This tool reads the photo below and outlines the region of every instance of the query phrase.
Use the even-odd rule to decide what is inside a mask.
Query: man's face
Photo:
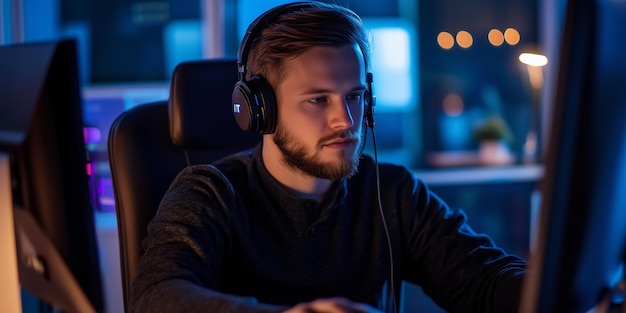
[[[283,78],[276,88],[278,115],[277,129],[272,139],[283,154],[283,162],[293,168],[311,176],[328,179],[337,179],[350,176],[355,173],[359,160],[362,143],[364,95],[366,88],[364,83],[365,73],[363,57],[357,45],[349,45],[338,48],[334,47],[315,47],[295,58],[285,61]]]

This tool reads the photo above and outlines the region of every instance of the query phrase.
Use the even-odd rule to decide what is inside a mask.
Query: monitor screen
[[[587,312],[592,309],[605,308],[599,312],[609,312],[608,307],[617,306],[624,300],[624,264],[626,253],[626,43],[626,1],[598,0],[591,1],[569,0],[567,6],[554,102],[553,120],[545,162],[545,176],[541,183],[541,206],[539,226],[535,244],[529,260],[529,272],[523,288],[521,312]]]
[[[99,258],[96,240],[94,214],[89,195],[89,184],[87,172],[87,156],[83,134],[82,107],[75,40],[62,40],[57,42],[20,44],[0,47],[0,129],[0,149],[9,155],[13,204],[15,209],[16,233],[20,285],[30,294],[46,303],[55,306],[75,302],[78,308],[84,302],[79,298],[86,297],[95,311],[103,311]],[[79,289],[64,290],[65,286],[75,285],[74,281],[78,283]],[[61,275],[68,269],[71,275]]]

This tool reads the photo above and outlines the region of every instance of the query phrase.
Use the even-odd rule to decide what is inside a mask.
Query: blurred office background
[[[551,88],[554,78],[564,0],[479,0],[421,0],[335,0],[361,14],[372,39],[376,129],[380,160],[403,164],[412,169],[452,206],[465,209],[475,230],[489,234],[505,249],[524,257],[528,255],[534,215],[533,193],[542,174],[541,157],[550,115]],[[82,81],[86,144],[90,155],[92,194],[97,220],[107,304],[110,312],[122,312],[114,201],[106,150],[109,127],[118,114],[135,106],[168,97],[170,76],[175,66],[182,61],[226,57],[234,58],[246,27],[258,14],[286,0],[108,0],[0,0],[0,44],[47,41],[69,36],[77,39]],[[418,289],[403,305],[406,312],[418,306],[421,312],[440,312]],[[540,64],[520,58],[522,54],[539,57]],[[410,292],[420,288],[408,286]]]

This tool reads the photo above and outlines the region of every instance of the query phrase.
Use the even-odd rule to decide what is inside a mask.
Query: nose
[[[353,113],[349,104],[345,99],[341,99],[341,101],[337,101],[330,113],[331,115],[330,120],[330,124],[331,128],[336,129],[347,129],[351,128],[354,124]]]

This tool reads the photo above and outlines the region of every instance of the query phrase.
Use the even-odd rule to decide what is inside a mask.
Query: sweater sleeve
[[[161,202],[157,214],[148,226],[148,234],[143,243],[145,252],[140,261],[135,278],[131,284],[130,312],[215,312],[260,313],[278,312],[286,309],[278,306],[261,304],[251,297],[241,297],[222,293],[215,291],[219,280],[219,272],[229,247],[229,229],[228,225],[229,209],[236,205],[232,186],[220,175],[219,171],[210,166],[194,166],[186,169],[175,179]]]
[[[443,200],[429,190],[425,183],[408,172],[405,176],[404,186],[400,188],[400,199],[411,199],[402,204],[401,223],[405,238],[404,254],[407,258],[409,280],[421,286],[425,293],[443,308],[450,312],[517,312],[525,263],[523,259],[507,253],[498,247],[488,235],[476,233],[467,222],[467,218],[463,210],[450,208]]]

